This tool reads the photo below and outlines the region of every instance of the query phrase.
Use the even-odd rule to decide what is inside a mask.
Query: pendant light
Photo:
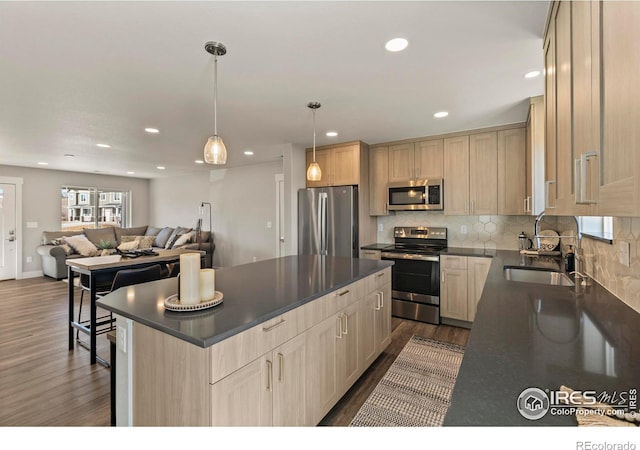
[[[313,159],[309,166],[307,170],[307,180],[312,181],[320,181],[322,176],[321,169],[317,162],[315,158],[316,136],[316,130],[315,119],[316,109],[320,108],[322,105],[318,102],[309,102],[307,107],[313,110],[313,130],[314,128],[313,137]]]
[[[225,164],[227,159],[227,151],[225,145],[222,140],[218,135],[217,128],[217,57],[222,56],[226,54],[226,49],[225,45],[219,42],[212,41],[205,43],[205,50],[214,56],[214,135],[209,138],[204,148],[204,159],[207,164]]]

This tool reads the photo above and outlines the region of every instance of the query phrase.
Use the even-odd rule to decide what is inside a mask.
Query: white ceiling
[[[278,159],[286,143],[311,147],[313,134],[312,113],[305,105],[311,100],[323,103],[316,116],[318,145],[361,139],[369,144],[522,121],[526,119],[528,97],[543,94],[543,78],[525,79],[522,74],[534,69],[542,70],[542,35],[548,7],[548,1],[391,2],[39,2],[0,2],[0,164],[35,167],[39,161],[49,162],[47,168],[123,175],[134,170],[136,177],[152,178],[214,168],[195,164],[209,135],[213,134],[213,57],[204,51],[204,43],[213,39],[226,45],[229,53],[218,60],[218,130],[229,150],[228,167]],[[392,37],[407,37],[410,46],[401,53],[386,52],[383,44]],[[435,119],[432,114],[443,109],[451,113],[446,119]],[[144,127],[159,127],[158,135],[145,134]],[[325,137],[327,130],[339,131],[338,138]],[[242,155],[248,148],[256,153],[252,158]],[[109,143],[110,149],[97,148],[96,143]],[[165,171],[156,170],[157,165],[167,166]]]

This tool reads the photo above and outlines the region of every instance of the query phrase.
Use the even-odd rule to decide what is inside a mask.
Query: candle
[[[213,299],[215,294],[215,273],[214,269],[200,269],[200,299],[202,302],[207,301]]]
[[[180,255],[180,304],[190,305],[197,304],[200,302],[200,290],[199,286],[200,282],[199,278],[200,262],[200,253],[188,253]]]

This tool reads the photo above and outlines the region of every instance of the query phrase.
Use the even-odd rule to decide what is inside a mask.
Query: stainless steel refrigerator
[[[310,255],[315,254],[358,258],[358,192],[356,186],[338,186],[334,187],[300,189],[298,193],[298,254],[303,255]]]

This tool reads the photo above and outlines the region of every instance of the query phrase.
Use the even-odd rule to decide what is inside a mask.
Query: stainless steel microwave
[[[415,180],[403,182],[389,183],[388,188],[388,210],[393,211],[403,210],[407,211],[414,210],[444,210],[443,195],[443,179],[428,179],[426,180]]]

